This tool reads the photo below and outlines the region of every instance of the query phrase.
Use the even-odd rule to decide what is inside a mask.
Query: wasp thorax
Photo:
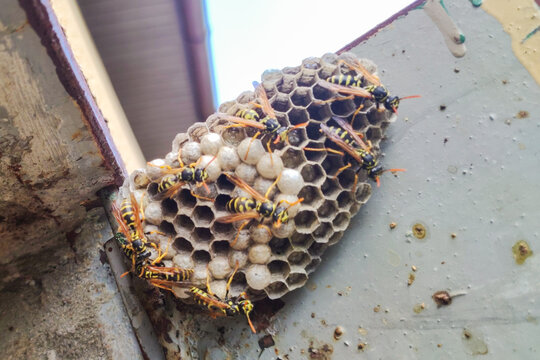
[[[203,169],[198,169],[198,167],[195,171],[194,178],[196,182],[204,182],[207,178],[208,180],[208,173]]]
[[[374,98],[377,102],[383,102],[387,99],[388,95],[388,90],[383,86],[377,86],[373,87],[371,92]]]
[[[266,202],[259,203],[256,209],[263,217],[268,217],[273,214],[272,213],[274,209],[274,203],[270,201],[264,201]]]

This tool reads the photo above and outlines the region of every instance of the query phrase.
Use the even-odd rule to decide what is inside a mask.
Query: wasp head
[[[385,108],[394,112],[395,113],[396,113],[400,103],[400,98],[396,96],[390,96],[392,97],[387,97],[384,103]]]
[[[208,178],[209,177],[208,173],[205,169],[201,169],[197,168],[195,171],[194,176],[195,181],[200,183],[205,182]]]
[[[281,206],[277,207],[273,215],[273,222],[279,224],[288,222],[289,218],[288,212],[286,207],[282,207]]]
[[[259,214],[264,217],[268,217],[271,216],[274,211],[274,203],[270,201],[266,201],[258,204],[256,208],[256,209]]]
[[[283,141],[288,141],[288,134],[290,130],[288,127],[282,127],[284,126],[280,127],[275,131],[275,139],[273,143],[276,144]]]

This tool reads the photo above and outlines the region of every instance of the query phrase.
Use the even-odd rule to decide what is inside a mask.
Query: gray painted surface
[[[413,11],[385,28],[353,50],[355,54],[372,59],[379,67],[382,80],[393,92],[402,96],[421,94],[423,98],[403,101],[397,122],[390,126],[382,146],[386,156],[381,160],[389,167],[402,167],[408,170],[397,178],[386,174],[368,202],[353,220],[343,239],[323,256],[323,261],[306,286],[284,297],[285,305],[266,332],[273,334],[280,358],[271,347],[262,354],[261,359],[283,359],[326,358],[320,350],[326,345],[332,346],[332,359],[469,359],[486,351],[488,359],[535,359],[539,357],[539,282],[540,258],[535,254],[519,266],[513,259],[512,246],[519,240],[526,240],[536,253],[540,248],[537,229],[540,174],[538,170],[540,147],[538,140],[540,89],[512,53],[509,38],[497,21],[466,1],[447,4],[448,10],[467,38],[467,54],[458,60],[450,54],[434,24],[422,10]],[[265,334],[249,335],[244,318],[230,321],[207,319],[200,331],[191,331],[191,340],[182,344],[184,351],[191,349],[203,358],[220,359],[228,352],[233,358],[254,359],[259,355],[258,339]],[[450,306],[438,308],[430,297],[438,290],[467,294],[455,298]],[[411,235],[412,224],[424,223],[429,231],[423,242]],[[194,326],[192,315],[178,315],[185,319],[174,326]],[[334,330],[339,324],[346,331],[338,342],[333,339]],[[417,269],[414,283],[407,285],[413,264]],[[417,314],[412,309],[423,302],[426,308]],[[223,337],[216,330],[216,325],[226,326]],[[521,111],[528,111],[528,117],[521,119],[516,115]],[[363,351],[358,350],[359,342],[367,345]],[[398,223],[394,230],[388,229],[391,222]],[[469,340],[463,336],[464,328],[468,330]],[[218,346],[220,336],[225,345]]]

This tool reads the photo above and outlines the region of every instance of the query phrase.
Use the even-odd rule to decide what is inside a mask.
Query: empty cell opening
[[[333,230],[330,223],[323,222],[313,233],[313,236],[317,242],[326,242]]]
[[[314,242],[310,247],[308,250],[309,254],[312,256],[319,257],[324,253],[328,246],[328,245],[324,243],[320,243]]]
[[[323,205],[319,207],[318,212],[319,217],[324,218],[334,217],[332,216],[337,213],[337,210],[336,201],[326,200],[323,204]]]
[[[295,80],[294,76],[289,74],[285,74],[282,79],[283,80],[279,81],[276,85],[278,93],[279,92],[285,94],[289,94],[296,87]]]
[[[334,115],[338,116],[345,117],[353,113],[357,108],[357,107],[352,99],[348,99],[350,100],[338,100],[331,102],[330,106],[332,111]]]
[[[372,188],[369,184],[365,183],[359,184],[356,190],[356,200],[359,202],[365,203],[369,198],[371,196]]]
[[[226,204],[231,200],[231,196],[222,194],[217,196],[214,203],[216,210],[221,211],[226,211]]]
[[[147,191],[151,198],[153,198],[157,195],[158,189],[158,183],[153,182],[149,184],[147,188]]]
[[[176,217],[174,221],[177,226],[188,231],[190,231],[194,228],[194,224],[190,217],[185,215],[180,215]]]
[[[271,104],[273,109],[276,111],[282,112],[286,112],[290,107],[289,99],[287,95],[279,94],[278,94]]]
[[[177,251],[181,253],[185,253],[189,254],[194,250],[193,246],[187,239],[180,237],[175,240],[173,244],[173,248]]]
[[[293,130],[291,130],[288,134],[288,143],[293,146],[298,146],[307,139],[307,136],[306,132],[305,127],[300,127],[302,128],[297,128]],[[282,143],[283,146],[286,143]]]
[[[304,69],[297,78],[296,82],[297,82],[298,86],[310,87],[316,83],[318,79],[317,73],[316,69],[308,69],[304,68]]]
[[[172,199],[166,199],[161,202],[161,206],[163,214],[166,216],[174,216],[178,211],[178,207],[176,202]]]
[[[330,99],[334,97],[335,93],[332,91],[318,84],[316,84],[312,89],[313,93],[313,97],[318,100],[325,101]]]
[[[304,109],[294,108],[290,110],[288,114],[291,125],[296,125],[304,123],[308,121],[309,119],[307,111]]]
[[[322,261],[318,258],[314,258],[306,267],[305,269],[308,274],[312,273],[317,267],[320,263]]]
[[[323,161],[321,160],[328,155],[326,151],[316,151],[304,149],[304,153],[307,160],[317,162]],[[322,143],[316,142],[310,142],[305,146],[309,148],[324,149],[324,145]]]
[[[287,293],[289,290],[287,286],[284,282],[278,281],[273,283],[272,283],[265,288],[266,291],[269,297],[269,298],[274,299],[278,298]]]
[[[338,205],[340,209],[347,209],[352,205],[353,201],[354,201],[350,191],[342,191],[337,198]]]
[[[302,176],[305,182],[316,182],[320,179],[325,176],[325,175],[321,166],[317,164],[307,164],[302,168],[301,173]]]
[[[348,189],[352,188],[352,187],[354,183],[356,174],[355,171],[351,170],[352,169],[347,169],[338,175],[338,180],[340,184],[343,188]],[[362,182],[365,178],[365,171],[362,171],[357,174],[358,176],[358,183]]]
[[[317,220],[316,215],[313,211],[306,210],[298,213],[295,217],[295,225],[296,223],[298,229],[310,229]]]
[[[214,214],[211,208],[206,206],[199,206],[194,209],[193,216],[195,221],[199,226],[202,225],[207,225],[213,220],[214,216]]]
[[[321,190],[324,195],[328,197],[335,195],[340,189],[339,185],[337,181],[337,180],[331,178],[327,178],[325,182],[321,185]]]
[[[382,121],[386,119],[385,112],[386,111],[380,111],[373,109],[373,110],[368,112],[367,115],[367,119],[370,125],[379,125]]]
[[[293,94],[291,96],[291,101],[294,105],[299,106],[307,106],[311,101],[312,95],[311,97],[310,89],[308,88],[297,88]]]
[[[225,192],[229,193],[233,190],[235,186],[230,182],[225,174],[221,174],[216,181],[216,184],[218,188],[221,192]]]
[[[177,198],[179,203],[180,208],[193,208],[196,204],[196,198],[192,195],[190,190],[188,189],[182,189],[179,193]]]
[[[369,127],[367,131],[366,132],[366,137],[373,142],[380,140],[382,137],[382,132],[380,128],[376,127]]]
[[[195,228],[194,232],[193,233],[193,239],[197,242],[209,242],[209,241],[213,240],[213,236],[208,228]]]
[[[275,276],[280,276],[284,278],[286,278],[290,271],[290,267],[288,263],[284,261],[279,260],[275,260],[270,262],[267,266],[271,274]]]
[[[303,285],[304,285],[307,280],[307,275],[303,273],[291,273],[287,279],[287,282],[290,287],[294,286],[295,287],[299,287]]]
[[[230,287],[230,295],[233,296],[237,296],[246,289],[247,285],[247,282],[244,273],[243,273],[239,271],[235,274]]]
[[[244,128],[238,127],[232,127],[230,128],[224,129],[221,134],[224,142],[229,145],[236,146],[246,137],[246,132],[245,134]],[[214,130],[219,132],[219,129]]]
[[[176,232],[174,228],[173,224],[167,221],[162,221],[158,228],[159,231],[164,233],[168,235],[176,235]]]
[[[300,72],[301,71],[301,67],[300,66],[296,66],[294,67],[286,67],[282,69],[282,73],[285,74],[289,74],[294,75]]]
[[[235,231],[234,228],[233,224],[227,223],[223,223],[215,222],[212,227],[212,231],[216,237],[224,238],[231,234]]]
[[[287,253],[290,249],[291,245],[288,239],[286,238],[272,238],[269,243],[269,245],[271,249],[273,254],[278,255],[283,255]]]
[[[337,174],[339,169],[344,166],[343,159],[343,157],[338,155],[339,154],[330,154],[330,155],[326,157],[322,163],[322,167],[325,171],[328,176],[333,177]]]
[[[306,128],[306,133],[309,139],[312,140],[317,140],[321,139],[324,135],[321,130],[320,125],[321,124],[311,121],[310,121]]]
[[[343,231],[340,231],[335,233],[330,237],[328,244],[330,245],[334,245],[335,244],[343,237],[344,233]]]
[[[282,161],[285,167],[294,169],[301,165],[301,164],[305,162],[305,158],[301,150],[294,149],[292,148],[288,148],[281,156]]]
[[[208,264],[210,262],[211,258],[211,256],[209,252],[205,250],[198,250],[193,253],[192,258],[195,263],[204,263]]]
[[[330,106],[326,104],[322,104],[313,102],[307,109],[311,119],[319,121],[324,121],[328,120],[331,116]]]
[[[349,214],[345,212],[341,212],[343,213],[339,213],[333,221],[333,226],[336,231],[341,230],[345,230],[349,223],[349,218],[350,220]]]
[[[291,237],[291,242],[293,249],[302,248],[307,248],[312,244],[313,240],[313,239],[312,235],[308,234],[294,233]]]
[[[230,248],[229,243],[228,241],[214,241],[211,246],[212,249],[215,255],[216,254],[224,255],[228,254]]]
[[[288,261],[293,265],[305,266],[310,260],[311,258],[308,253],[299,251],[293,251],[288,257]]]
[[[322,199],[322,195],[319,189],[313,186],[306,186],[301,189],[301,190],[298,195],[299,198],[304,198],[303,204],[305,205],[309,205],[313,206],[319,201]],[[297,222],[296,218],[295,219]]]

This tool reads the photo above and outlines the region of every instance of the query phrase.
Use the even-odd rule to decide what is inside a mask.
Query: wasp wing
[[[254,219],[258,217],[259,217],[259,215],[257,211],[250,211],[244,213],[227,215],[222,217],[217,218],[216,221],[220,223],[233,223],[242,220]]]
[[[336,123],[350,134],[358,145],[362,147],[364,150],[369,151],[368,147],[365,143],[355,131],[349,123],[342,119],[334,116],[332,119],[337,122]]]
[[[359,87],[349,87],[336,84],[328,82],[324,80],[321,80],[317,83],[321,86],[329,90],[335,91],[341,93],[346,94],[372,99],[373,97],[371,93],[364,89]]]
[[[253,198],[257,200],[257,201],[264,202],[268,200],[264,196],[260,194],[243,180],[235,175],[231,174],[226,174],[226,175],[231,182],[238,187],[242,188],[243,189],[250,194]]]
[[[322,124],[320,126],[322,131],[325,133],[328,138],[354,158],[360,165],[363,164],[363,160],[355,149],[344,141],[336,134],[329,128],[326,125]]]
[[[261,100],[261,106],[263,110],[263,111],[268,117],[276,119],[275,113],[272,107],[271,106],[265,90],[262,84],[255,81],[254,80],[253,85],[255,88],[255,93],[257,97]]]

